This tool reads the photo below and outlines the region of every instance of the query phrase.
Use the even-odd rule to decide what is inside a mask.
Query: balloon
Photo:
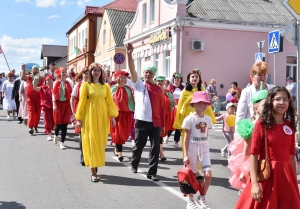
[[[227,93],[226,96],[226,100],[229,101],[233,98],[232,97],[231,93]]]
[[[230,127],[234,127],[235,125],[236,116],[234,115],[229,115],[226,120],[226,124]]]

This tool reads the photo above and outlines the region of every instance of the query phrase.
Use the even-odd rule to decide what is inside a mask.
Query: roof
[[[114,0],[114,1],[97,9],[92,11],[91,13],[101,13],[103,14],[105,9],[111,9],[125,11],[132,12],[136,12],[136,11],[138,4],[138,0]]]
[[[137,8],[138,4],[138,0],[114,0],[114,1],[110,3],[100,7],[94,6],[86,6],[85,11],[85,12],[78,17],[73,23],[71,27],[66,34],[70,34],[69,33],[76,25],[79,22],[83,19],[89,14],[99,15],[102,16],[104,12],[105,9],[111,9],[125,11],[131,12],[135,12]]]
[[[131,23],[135,15],[135,12],[122,11],[109,9],[106,9],[109,20],[111,27],[112,32],[115,42],[116,46],[122,46],[124,45],[123,42],[124,39],[126,34],[126,30],[125,26],[130,23]]]
[[[187,13],[192,17],[196,17],[202,20],[224,21],[231,22],[242,23],[254,25],[286,25],[290,20],[294,19],[293,17],[281,3],[282,0],[271,0],[273,1],[265,0],[213,0],[215,1],[207,0],[193,0],[187,7]]]
[[[41,54],[41,59],[44,59],[44,57],[63,57],[67,56],[68,52],[68,46],[52,45],[42,45]]]

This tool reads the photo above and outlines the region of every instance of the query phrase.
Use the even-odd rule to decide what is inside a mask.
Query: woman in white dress
[[[20,85],[19,94],[20,107],[19,108],[19,114],[17,114],[21,117],[22,117],[24,123],[27,127],[28,114],[27,107],[26,96],[27,86],[27,82],[23,80],[22,81]]]
[[[3,105],[3,109],[7,111],[7,119],[11,119],[11,118],[10,114],[12,110],[12,114],[13,118],[15,118],[16,106],[15,101],[16,100],[12,99],[12,91],[14,84],[14,74],[10,72],[9,74],[8,72],[8,80],[4,81],[3,86],[2,84],[2,89]]]

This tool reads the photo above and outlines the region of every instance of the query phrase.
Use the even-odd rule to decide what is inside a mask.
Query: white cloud
[[[51,19],[59,18],[61,16],[56,15],[52,15],[46,18]]]
[[[36,0],[36,6],[39,7],[46,8],[51,6],[56,7],[56,1],[58,0]]]
[[[83,7],[88,3],[92,1],[93,0],[79,0],[76,2],[79,7]]]
[[[75,3],[73,1],[61,0],[60,3],[61,6],[69,5],[73,5]]]
[[[3,37],[0,37],[0,44],[4,52],[8,62],[11,69],[15,68],[17,72],[20,72],[20,67],[22,63],[31,63],[29,62],[37,63],[41,65],[42,64],[42,60],[40,59],[41,51],[42,44],[54,44],[56,40],[49,38],[33,38],[15,39],[6,35],[3,35]],[[0,72],[4,71],[8,72],[8,68],[5,61],[4,57],[0,54]]]

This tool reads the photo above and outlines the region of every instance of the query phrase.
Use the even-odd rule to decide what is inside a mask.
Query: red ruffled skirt
[[[55,101],[57,109],[57,112],[53,111],[53,115],[55,124],[59,125],[62,124],[70,124],[70,117],[72,113],[71,107],[70,105],[70,101],[68,100],[64,101]]]
[[[111,123],[110,128],[110,133],[113,143],[117,144],[118,145],[124,145],[127,140],[130,134],[132,121],[132,112],[129,112],[119,111],[119,114],[117,118],[116,119],[116,126],[114,127],[113,128]]]
[[[300,209],[300,198],[298,185],[296,176],[292,167],[289,161],[270,161],[271,171],[270,177],[264,182],[260,183],[263,193],[263,198],[261,198],[261,202],[256,202],[251,196],[251,189],[252,185],[250,181],[247,182],[246,186],[241,195],[234,209]]]

